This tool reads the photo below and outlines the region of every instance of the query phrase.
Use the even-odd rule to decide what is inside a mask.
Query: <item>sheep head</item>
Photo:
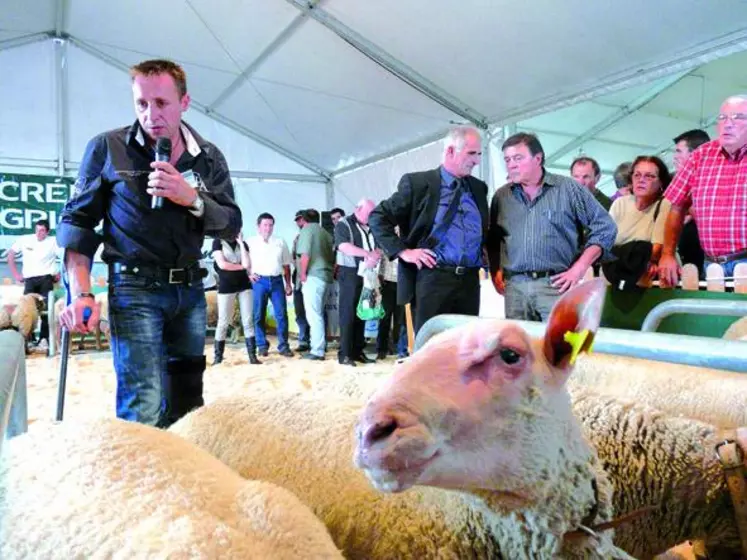
[[[478,320],[436,335],[407,361],[370,397],[357,422],[354,464],[365,472],[374,487],[383,492],[400,492],[416,484],[456,489],[500,491],[509,500],[526,502],[539,498],[541,493],[535,489],[552,483],[553,469],[557,470],[568,455],[590,453],[571,410],[570,399],[565,387],[576,352],[588,350],[599,324],[605,291],[602,279],[580,284],[562,296],[554,306],[542,339],[533,339],[518,324],[505,320]]]

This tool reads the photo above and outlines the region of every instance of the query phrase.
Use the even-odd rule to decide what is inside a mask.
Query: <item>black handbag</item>
[[[622,245],[614,246],[610,251],[615,258],[602,264],[602,271],[614,290],[627,291],[639,291],[644,289],[637,285],[639,280],[647,270],[650,262],[653,250],[653,245],[651,241],[631,241]],[[663,197],[657,204],[653,218],[654,226],[658,217]]]

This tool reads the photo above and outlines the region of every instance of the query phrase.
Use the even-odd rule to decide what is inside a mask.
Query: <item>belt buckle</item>
[[[535,271],[531,271],[529,274],[531,278],[535,280],[539,278],[539,273]]]
[[[169,273],[168,282],[170,284],[181,284],[185,282],[186,278],[185,270],[183,267],[178,269],[169,269]],[[179,279],[175,279],[175,275],[182,272],[183,276]]]
[[[466,272],[466,268],[463,266],[459,266],[455,267],[455,274],[458,275],[462,275]]]

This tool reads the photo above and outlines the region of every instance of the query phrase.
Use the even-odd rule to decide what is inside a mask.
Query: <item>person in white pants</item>
[[[326,338],[324,315],[325,311],[326,294],[333,280],[334,260],[334,242],[332,236],[322,228],[319,222],[319,212],[313,209],[308,209],[301,215],[302,228],[297,243],[296,252],[300,256],[299,265],[299,277],[301,284],[305,310],[310,332],[310,351],[302,355],[305,359],[323,360],[325,356]]]
[[[251,364],[260,364],[256,354],[256,342],[254,330],[252,285],[249,278],[251,271],[251,264],[248,247],[240,233],[235,241],[214,240],[212,248],[215,269],[218,276],[218,292],[217,296],[218,312],[218,320],[215,333],[213,366],[223,362],[226,336],[228,325],[233,315],[235,300],[238,296],[247,353]]]

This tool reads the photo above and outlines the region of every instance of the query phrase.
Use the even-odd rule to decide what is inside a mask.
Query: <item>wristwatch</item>
[[[190,207],[190,211],[198,217],[202,215],[204,210],[204,202],[198,193],[193,203]]]

